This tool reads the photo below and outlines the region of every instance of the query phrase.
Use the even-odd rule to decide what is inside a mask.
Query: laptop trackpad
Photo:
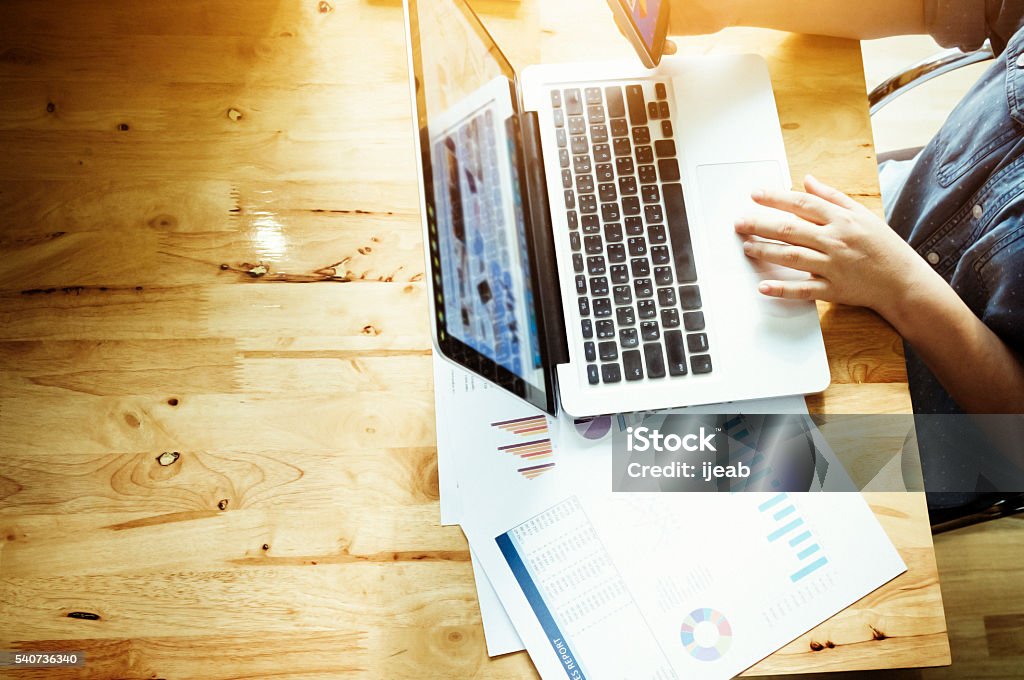
[[[762,215],[778,219],[788,213],[757,205],[751,198],[751,192],[757,189],[784,189],[790,186],[778,161],[751,162],[702,165],[697,168],[697,177],[710,250],[724,270],[740,276],[730,276],[733,285],[746,286],[757,295],[767,313],[785,316],[801,312],[806,309],[807,302],[773,299],[756,293],[758,283],[764,280],[802,280],[809,277],[807,273],[780,266],[753,260],[744,254],[742,248],[743,238],[735,232],[734,225],[738,218]]]

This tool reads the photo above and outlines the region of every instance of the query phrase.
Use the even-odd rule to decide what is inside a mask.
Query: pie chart
[[[680,636],[683,646],[690,655],[699,661],[715,661],[723,657],[731,645],[732,635],[731,625],[723,614],[713,609],[707,608],[701,608],[693,611],[685,618],[681,626]]]
[[[578,434],[585,439],[592,440],[598,440],[608,435],[611,429],[612,421],[612,416],[597,416],[595,417],[578,419],[574,420],[574,425]]]

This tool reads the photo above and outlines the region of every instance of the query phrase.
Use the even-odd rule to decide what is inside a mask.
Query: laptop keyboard
[[[646,81],[634,84],[556,89],[550,92],[573,262],[579,321],[589,384],[596,385],[648,379],[659,380],[709,372],[713,369],[698,283],[665,82]]]

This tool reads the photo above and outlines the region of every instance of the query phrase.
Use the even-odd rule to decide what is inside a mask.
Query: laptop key
[[[632,153],[632,148],[629,139],[625,137],[614,138],[613,145],[613,149],[616,157],[628,156]]]
[[[574,231],[575,232],[570,232],[570,246],[573,251],[580,251],[581,247],[580,237],[578,233]]]
[[[694,374],[706,374],[712,372],[712,364],[711,357],[707,354],[703,355],[695,356],[691,358],[691,366]]]
[[[566,210],[571,210],[575,209],[576,205],[575,194],[572,189],[566,189],[564,192],[564,201]]]
[[[602,361],[615,361],[618,357],[618,347],[616,342],[612,341],[606,341],[598,343],[598,349],[600,357]]]
[[[580,115],[583,111],[583,103],[581,97],[581,93],[579,89],[570,89],[565,91],[564,96],[566,110],[571,115]]]
[[[616,118],[620,118],[626,115],[626,111],[621,87],[617,86],[607,86],[605,89],[605,95],[607,102],[609,116]]]
[[[618,307],[616,310],[616,318],[620,326],[631,326],[636,323],[635,314],[633,308],[631,307]]]
[[[691,334],[687,336],[687,347],[690,353],[693,354],[707,352],[709,348],[707,337],[705,333],[700,333],[696,334]]]
[[[590,279],[590,288],[592,296],[604,296],[608,295],[609,287],[608,281],[606,277],[601,276]]]
[[[667,239],[666,231],[664,225],[658,224],[654,224],[648,230],[648,239],[651,244],[662,244],[666,243]]]
[[[584,154],[588,152],[589,148],[589,141],[585,135],[576,135],[571,137],[570,143],[571,141],[570,149],[573,154]]]
[[[647,320],[655,318],[657,314],[656,305],[654,299],[646,299],[637,301],[637,311],[639,318]]]
[[[583,296],[578,298],[578,307],[580,316],[590,316],[590,302],[588,297]]]
[[[644,146],[637,146],[635,150],[635,155],[636,161],[640,164],[650,164],[654,162],[654,153],[651,146],[646,145]]]
[[[641,218],[637,217],[626,217],[624,221],[626,229],[626,233],[631,236],[638,236],[644,233],[643,223]]]
[[[622,241],[623,237],[622,227],[620,223],[610,223],[605,225],[604,230],[605,239],[611,243]]]
[[[655,153],[660,158],[675,157],[676,153],[675,143],[669,139],[667,140],[660,140],[655,142]]]
[[[555,109],[553,117],[555,126],[560,128],[565,126],[565,117],[564,112],[560,109]]]
[[[660,191],[657,184],[652,184],[650,185],[644,185],[642,188],[641,195],[644,203],[658,203],[660,200]]]
[[[634,195],[638,192],[636,180],[633,176],[627,176],[625,177],[620,177],[619,182],[619,187],[620,193],[624,196]]]
[[[603,242],[599,235],[593,235],[591,236],[586,236],[584,240],[586,253],[592,255],[601,254],[604,250]]]
[[[636,145],[646,145],[651,143],[650,129],[645,126],[641,127],[633,127],[632,132],[633,140]]]
[[[575,155],[573,158],[573,166],[574,172],[578,175],[590,173],[592,170],[592,161],[588,155]]]
[[[664,354],[660,343],[649,343],[644,345],[644,356],[648,378],[656,379],[665,377],[665,363]]]
[[[684,324],[687,331],[700,331],[705,329],[705,321],[703,312],[697,311],[684,313]]]
[[[620,220],[621,216],[619,206],[614,203],[603,203],[601,206],[601,210],[602,220],[605,222],[615,222]]]
[[[627,285],[616,285],[613,290],[613,297],[615,305],[627,305],[631,304],[633,300],[632,293],[632,289]]]
[[[571,171],[567,169],[563,169],[561,174],[563,187],[564,189],[568,189],[572,188],[573,184],[573,179]]]
[[[654,274],[655,283],[659,286],[671,285],[673,282],[673,278],[671,268],[666,266],[655,267]]]
[[[598,216],[595,214],[582,215],[582,230],[584,234],[595,234],[600,232],[600,222]]]
[[[598,366],[594,364],[589,364],[587,367],[587,372],[588,382],[590,385],[594,385],[598,384],[600,380],[600,376]]]
[[[617,200],[618,196],[616,189],[616,185],[613,183],[603,183],[598,186],[598,193],[599,199],[603,202],[609,202]]]
[[[649,278],[639,278],[634,281],[634,287],[637,298],[641,299],[652,298],[654,294],[652,283]]]
[[[556,141],[559,148],[564,148],[568,146],[568,137],[565,130],[561,128],[556,130]]]
[[[639,337],[635,328],[626,328],[619,331],[619,344],[624,349],[631,349],[639,346]]]
[[[603,364],[601,367],[602,381],[608,384],[617,383],[621,381],[620,367],[616,364]]]
[[[578,253],[574,253],[572,257],[573,263],[573,267],[575,272],[580,273],[584,271],[584,260],[582,255]]]
[[[564,168],[568,168],[571,163],[571,158],[567,148],[559,148],[559,157],[560,167]]]
[[[584,319],[581,323],[581,329],[584,339],[591,339],[593,336],[593,322],[589,319]]]
[[[602,275],[606,273],[606,263],[604,258],[600,256],[591,256],[587,258],[587,271],[590,276]]]
[[[584,194],[579,197],[579,209],[582,214],[591,214],[597,212],[597,202],[596,197],[592,194]]]
[[[623,214],[629,216],[640,215],[640,203],[638,197],[634,196],[630,196],[622,198],[622,206]]]
[[[586,104],[590,104],[601,103],[602,97],[600,88],[596,87],[589,87],[585,89]]]
[[[628,136],[629,132],[629,128],[628,123],[625,118],[620,117],[613,117],[610,122],[612,136],[616,138]],[[611,109],[611,105],[609,102],[609,114],[615,116],[615,112]]]
[[[661,325],[667,329],[672,328],[677,328],[680,324],[679,313],[677,309],[673,308],[661,309]]]
[[[608,142],[609,138],[608,130],[606,125],[600,124],[602,125],[592,125],[591,130],[591,142],[598,143]]]
[[[570,230],[577,230],[579,226],[578,214],[574,211],[571,210],[567,212],[567,224]]]
[[[643,371],[641,354],[639,350],[629,350],[622,353],[623,370],[626,381],[635,381],[643,378]]]
[[[610,300],[607,298],[598,298],[593,300],[593,313],[596,318],[606,318],[612,316],[612,306]]]
[[[576,176],[576,185],[577,191],[581,194],[593,193],[594,189],[594,180],[592,175],[586,174]]]
[[[631,237],[627,242],[629,246],[629,252],[631,256],[636,257],[647,255],[647,241],[641,237]]]
[[[642,184],[648,184],[657,182],[657,172],[655,166],[651,165],[641,165],[638,170],[639,179]]]
[[[691,283],[696,281],[696,272],[693,261],[693,251],[682,186],[676,182],[663,185],[662,190],[664,199],[668,225],[672,243],[678,281],[682,283]]]
[[[562,105],[562,96],[560,90],[553,90],[550,92],[551,106],[554,108],[560,108]]]
[[[663,307],[675,307],[676,303],[676,296],[675,291],[672,287],[658,288],[658,296],[659,304]]]
[[[659,117],[663,119],[667,119],[670,115],[670,111],[668,103],[669,102],[663,101],[659,103]]]
[[[613,321],[609,320],[598,320],[595,326],[598,340],[607,340],[615,337],[615,326]]]
[[[645,258],[639,257],[631,260],[630,264],[631,266],[631,271],[634,278],[647,277],[650,273],[650,268],[649,261]]]
[[[679,286],[679,298],[681,305],[684,310],[692,310],[700,308],[702,304],[699,288],[694,284],[689,286]]]
[[[648,106],[648,111],[647,111],[649,119],[654,120],[659,119],[659,108],[657,102],[649,102],[647,106]]]
[[[596,348],[594,342],[585,342],[584,345],[585,354],[585,358],[587,362],[592,362],[596,361]]]
[[[568,120],[568,133],[571,135],[581,135],[585,134],[587,127],[585,118],[582,116],[570,116]]]
[[[679,376],[686,375],[688,372],[682,332],[677,330],[671,330],[664,333],[668,367],[670,375],[675,376]]]
[[[635,166],[631,157],[616,158],[616,170],[620,177],[630,177],[631,179],[635,170]]]
[[[576,275],[575,280],[577,295],[583,296],[587,294],[587,287],[586,278],[582,275]]]
[[[589,121],[593,124],[604,123],[606,119],[605,114],[605,110],[603,106],[599,104],[589,105],[587,109]]]
[[[669,250],[667,246],[653,246],[651,249],[651,260],[656,265],[664,265],[669,263],[670,259]]]
[[[612,159],[611,148],[607,143],[594,144],[593,151],[594,160],[598,163],[604,163],[609,161]]]
[[[640,324],[641,335],[644,342],[649,342],[658,340],[660,337],[660,328],[656,321],[645,321]]]
[[[658,168],[659,174],[663,183],[668,182],[677,182],[680,178],[680,173],[678,163],[674,158],[666,158],[658,161]]]
[[[627,265],[619,264],[611,265],[610,272],[610,276],[612,283],[617,284],[625,283],[629,281],[629,275]]]
[[[661,206],[657,204],[645,206],[644,211],[645,215],[645,219],[648,224],[658,224],[664,222],[664,215]]]
[[[602,163],[597,165],[596,171],[598,182],[610,182],[614,180],[614,175],[611,163]]]
[[[662,133],[663,137],[672,137],[673,133],[672,124],[670,120],[662,120],[661,123]]]
[[[645,125],[647,122],[647,118],[642,87],[641,85],[628,85],[626,88],[626,95],[630,121],[635,125]]]
[[[607,248],[607,254],[609,262],[614,263],[623,263],[626,259],[625,247],[620,243],[609,244]]]
[[[665,100],[667,97],[667,91],[665,83],[661,82],[656,82],[655,86],[655,90],[656,96],[658,100]]]

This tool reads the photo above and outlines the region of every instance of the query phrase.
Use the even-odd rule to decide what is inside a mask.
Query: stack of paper
[[[442,523],[461,524],[470,544],[488,651],[493,656],[526,648],[542,677],[731,678],[904,571],[905,566],[861,496],[855,493],[612,493],[611,434],[643,419],[642,415],[556,420],[443,360],[434,359]],[[703,407],[709,413],[806,413],[802,397]],[[819,481],[821,490],[854,489],[837,461],[830,461],[828,477]]]

